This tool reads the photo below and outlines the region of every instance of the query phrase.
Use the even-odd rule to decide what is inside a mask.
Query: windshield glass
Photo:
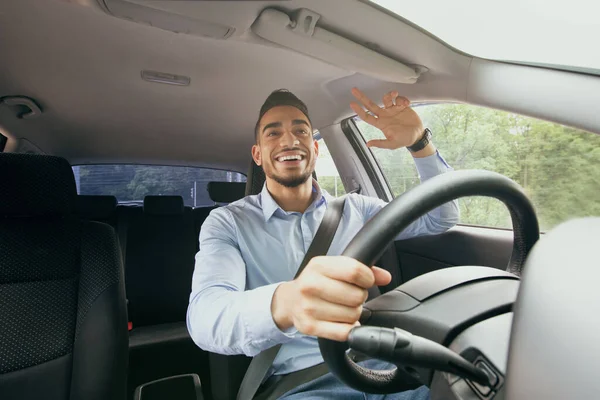
[[[400,0],[371,0],[372,2],[384,7],[425,30],[457,49],[477,57],[498,60],[550,65],[592,70],[596,73],[600,73],[600,53],[595,48],[596,39],[600,34],[600,25],[598,21],[600,2],[589,0],[513,0],[493,1],[469,0],[432,0],[428,1]]]

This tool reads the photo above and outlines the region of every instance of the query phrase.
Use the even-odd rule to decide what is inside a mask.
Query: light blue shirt
[[[271,301],[275,290],[281,282],[292,280],[319,226],[331,197],[314,182],[315,194],[313,202],[304,213],[283,211],[271,196],[265,186],[260,194],[246,197],[227,206],[214,209],[203,224],[200,235],[200,249],[197,254],[187,317],[187,328],[195,343],[204,350],[222,354],[243,354],[253,356],[274,345],[283,344],[273,364],[270,374],[285,374],[312,366],[323,362],[315,337],[300,334],[293,328],[284,332],[275,325],[271,313]],[[340,255],[351,240],[367,221],[386,205],[383,200],[351,193],[347,198],[342,218],[327,255]],[[459,215],[457,203],[451,202],[433,210],[416,221],[399,234],[398,239],[441,233],[457,224]],[[414,159],[422,181],[452,169],[437,152],[429,157]]]

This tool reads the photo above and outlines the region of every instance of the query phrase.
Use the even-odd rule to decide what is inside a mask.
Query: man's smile
[[[306,155],[302,152],[296,151],[286,151],[278,154],[274,157],[276,162],[289,166],[298,165],[306,159]]]

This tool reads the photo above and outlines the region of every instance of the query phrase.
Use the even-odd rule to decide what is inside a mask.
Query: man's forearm
[[[455,226],[459,221],[460,212],[459,211],[458,202],[455,200],[444,204],[429,212],[420,218],[412,224],[399,235],[399,238],[411,237],[426,234],[439,234]],[[429,143],[427,146],[418,152],[412,153],[422,183],[423,182],[433,177],[454,170],[447,163],[439,153],[433,144]]]
[[[271,303],[273,294],[278,284],[261,287],[253,290],[243,291],[235,291],[216,286],[206,288],[200,291],[191,299],[187,315],[187,326],[191,337],[198,346],[205,350],[221,354],[244,354],[248,356],[253,356],[266,349],[275,345],[292,339],[293,335],[284,333],[278,329],[273,320],[271,313]]]

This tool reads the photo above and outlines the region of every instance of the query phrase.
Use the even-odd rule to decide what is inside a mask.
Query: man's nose
[[[291,148],[296,146],[299,145],[299,141],[293,133],[289,131],[287,131],[281,136],[280,145],[282,147],[289,147]]]

